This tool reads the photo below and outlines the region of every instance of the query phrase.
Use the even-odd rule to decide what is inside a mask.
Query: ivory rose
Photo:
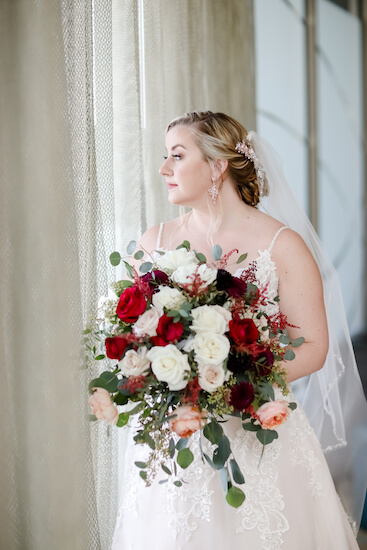
[[[119,363],[119,366],[123,375],[128,377],[131,376],[139,376],[145,374],[149,369],[150,365],[150,361],[147,357],[147,348],[143,347],[139,347],[137,351],[131,349],[127,351],[125,355]]]
[[[169,421],[169,428],[176,433],[179,437],[186,438],[190,437],[193,433],[202,428],[202,426],[206,423],[207,413],[205,410],[200,411],[197,406],[183,405],[176,408],[174,412],[176,416]]]
[[[90,397],[88,401],[91,408],[97,419],[102,420],[106,420],[109,424],[116,425],[119,415],[118,411],[114,404],[112,403],[109,392],[102,388],[98,387],[96,388],[92,388],[94,392]]]
[[[195,359],[200,363],[221,364],[227,357],[229,352],[230,346],[229,340],[224,335],[206,332],[198,333],[193,339],[188,342],[184,349],[189,352],[190,348],[194,350],[196,355]]]
[[[150,349],[146,356],[152,361],[151,368],[158,380],[167,383],[171,391],[176,391],[185,388],[188,382],[187,378],[190,371],[190,368],[187,355],[180,352],[173,343],[165,346],[156,346]]]
[[[207,392],[211,392],[215,391],[218,387],[222,386],[225,380],[225,373],[223,368],[221,365],[207,364],[199,364],[198,371],[198,379],[200,387]]]
[[[256,411],[256,416],[260,423],[263,429],[273,429],[286,421],[290,413],[290,409],[287,401],[283,400],[278,400],[276,401],[271,401],[264,404]]]
[[[231,319],[231,313],[223,307],[216,305],[211,306],[205,305],[191,310],[191,316],[193,317],[193,321],[191,325],[191,330],[197,333],[204,332],[209,332],[219,334],[223,334],[229,330],[229,322]]]
[[[156,336],[157,332],[156,331],[161,314],[162,314],[160,310],[154,306],[143,313],[137,320],[133,326],[133,331],[136,336],[140,337],[145,335],[151,337]]]
[[[194,252],[192,251],[188,251],[184,248],[179,248],[179,249],[166,252],[166,253],[158,258],[155,262],[158,268],[164,271],[169,270],[174,271],[180,266],[194,263],[198,265],[198,261]]]
[[[187,285],[189,289],[192,282],[193,282],[195,275],[199,276],[201,283],[199,288],[206,288],[210,284],[216,280],[217,270],[209,267],[205,263],[199,266],[195,263],[190,264],[178,267],[172,274],[172,279],[177,283],[181,285]]]
[[[177,289],[172,288],[165,286],[160,286],[158,292],[153,295],[153,305],[158,309],[162,311],[164,307],[169,310],[170,309],[179,309],[182,304],[186,299],[182,293]]]

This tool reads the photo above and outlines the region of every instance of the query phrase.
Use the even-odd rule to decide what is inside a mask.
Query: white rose
[[[186,299],[182,293],[178,289],[174,289],[167,286],[160,286],[158,292],[153,295],[153,305],[157,308],[162,311],[164,307],[168,309],[178,310],[182,304]]]
[[[199,364],[198,372],[199,376],[198,378],[199,384],[204,391],[211,392],[215,391],[218,387],[222,386],[225,380],[225,373],[222,365],[208,364]]]
[[[230,346],[229,340],[223,335],[206,332],[198,333],[192,341],[192,346],[196,355],[196,360],[200,363],[221,364],[227,357],[229,352]]]
[[[230,312],[224,308],[218,305],[208,306],[209,305],[204,305],[191,310],[191,316],[194,318],[191,326],[191,330],[197,332],[210,332],[218,334],[223,334],[229,330],[229,322],[232,317]]]
[[[133,331],[136,336],[142,336],[146,335],[151,337],[157,335],[156,330],[158,325],[159,319],[162,314],[162,311],[154,306],[153,306],[148,310],[141,314],[133,326]]]
[[[174,271],[180,266],[194,263],[198,265],[198,261],[194,252],[192,251],[187,251],[184,247],[179,249],[166,252],[164,255],[157,259],[156,264],[159,269],[165,270],[169,270]]]
[[[184,377],[190,373],[190,368],[187,355],[180,352],[174,345],[170,344],[166,346],[157,346],[150,349],[147,356],[152,362],[152,370],[159,381],[163,381],[167,383],[170,390],[174,391],[184,389],[189,381]]]
[[[147,348],[143,347],[139,347],[138,351],[132,350],[128,350],[121,361],[119,361],[119,366],[123,375],[126,376],[138,376],[144,374],[149,370],[150,362],[147,356]]]
[[[216,280],[217,274],[217,270],[209,267],[205,264],[198,266],[195,264],[188,264],[180,267],[175,270],[172,275],[172,279],[177,283],[181,285],[190,285],[193,281],[196,274],[201,282],[200,288],[206,287],[210,284]]]

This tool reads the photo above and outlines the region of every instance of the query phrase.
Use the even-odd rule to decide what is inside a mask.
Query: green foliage
[[[180,438],[176,444],[176,449],[179,451],[187,447],[188,439],[184,438]]]
[[[241,263],[247,258],[248,254],[247,253],[240,255],[240,256],[237,261],[236,263],[239,264]]]
[[[192,452],[189,448],[184,448],[179,451],[177,457],[177,461],[181,468],[186,469],[192,462],[194,458],[194,456]]]
[[[305,340],[304,337],[301,337],[297,338],[291,342],[292,347],[298,347],[303,344]]]
[[[216,469],[220,469],[224,467],[225,463],[229,457],[231,453],[230,443],[228,437],[224,435],[218,440],[218,447],[214,450],[213,455],[213,462]]]
[[[289,345],[291,341],[288,335],[284,333],[279,335],[279,342],[284,345]]]
[[[151,262],[145,262],[139,267],[140,272],[144,274],[149,272],[152,269],[153,265]]]
[[[288,349],[285,353],[284,355],[284,359],[288,361],[290,361],[294,359],[295,358],[295,354],[292,349]]]
[[[234,458],[233,457],[230,461],[230,465],[233,479],[236,483],[241,484],[245,483],[245,480],[243,475],[238,465],[238,464]]]
[[[247,431],[253,431],[253,432],[257,431],[261,429],[261,427],[259,424],[255,424],[252,420],[251,422],[245,422],[241,425],[243,425],[243,429]]]
[[[137,244],[135,240],[131,240],[133,241],[130,241],[127,247],[127,253],[128,255],[132,255],[136,247],[136,243]]]
[[[297,408],[297,404],[294,402],[290,402],[288,405],[291,410],[295,410]]]
[[[205,255],[202,253],[198,253],[197,252],[196,257],[199,261],[201,263],[206,263],[207,260],[206,259]]]
[[[222,253],[222,247],[221,249],[220,245],[214,245],[212,248],[212,257],[214,261],[218,261],[221,257]]]
[[[139,260],[143,258],[144,254],[143,250],[141,250],[137,251],[134,255],[134,258],[137,260]]]
[[[184,248],[188,251],[190,251],[190,246],[191,246],[189,241],[185,240],[184,239],[183,243],[176,247],[176,250],[183,248]]]
[[[203,431],[203,435],[213,444],[217,444],[222,436],[223,434],[223,430],[221,426],[219,424],[217,420],[213,419],[212,418],[211,422],[207,423],[204,428]]]
[[[231,486],[228,491],[226,497],[227,502],[228,502],[232,507],[237,508],[242,505],[245,499],[245,495],[243,491],[239,488],[234,486]]]
[[[125,413],[120,413],[119,416],[116,426],[121,427],[125,426],[128,422],[129,418],[129,414]]]
[[[106,390],[110,393],[114,393],[117,392],[117,388],[118,380],[115,373],[109,371],[105,371],[97,378],[92,380],[89,385],[89,390],[92,394],[92,388],[97,387],[102,388]]]
[[[261,429],[257,431],[256,435],[258,439],[264,446],[271,443],[276,439],[278,438],[278,433],[274,430],[266,430],[261,428]]]
[[[109,259],[110,259],[110,263],[114,266],[118,266],[120,264],[121,260],[121,256],[119,252],[113,252],[112,254],[111,252]]]
[[[164,464],[162,463],[161,465],[162,469],[166,474],[171,475],[172,475],[172,473],[170,469]]]
[[[124,262],[123,260],[126,270],[126,271],[128,275],[132,280],[133,276],[133,271],[132,267],[129,263],[124,260]]]

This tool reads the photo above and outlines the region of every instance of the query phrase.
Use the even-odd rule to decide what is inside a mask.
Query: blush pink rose
[[[109,392],[102,388],[98,387],[96,388],[91,388],[95,391],[89,398],[88,402],[91,407],[93,412],[98,419],[107,421],[109,424],[116,425],[118,420],[119,414],[117,409],[111,400]]]
[[[290,409],[287,401],[283,400],[276,401],[271,401],[264,404],[256,411],[256,416],[260,423],[263,429],[273,429],[280,425],[286,421],[290,413]]]
[[[183,405],[176,408],[174,412],[177,415],[169,421],[169,428],[183,438],[189,438],[193,433],[202,428],[202,426],[206,423],[207,413],[205,410],[200,411],[197,406]]]

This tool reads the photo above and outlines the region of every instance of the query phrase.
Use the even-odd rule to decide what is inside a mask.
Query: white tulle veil
[[[311,424],[319,439],[345,509],[355,526],[359,525],[366,493],[367,479],[367,406],[355,359],[347,324],[338,277],[334,267],[324,252],[319,238],[308,218],[295,199],[285,178],[279,157],[271,146],[254,132],[249,132],[247,136],[267,176],[269,188],[269,195],[261,198],[260,206],[262,210],[285,224],[302,236],[317,263],[321,273],[324,287],[324,298],[327,315],[329,334],[329,350],[324,367],[320,370],[292,385],[293,389],[308,417]]]

